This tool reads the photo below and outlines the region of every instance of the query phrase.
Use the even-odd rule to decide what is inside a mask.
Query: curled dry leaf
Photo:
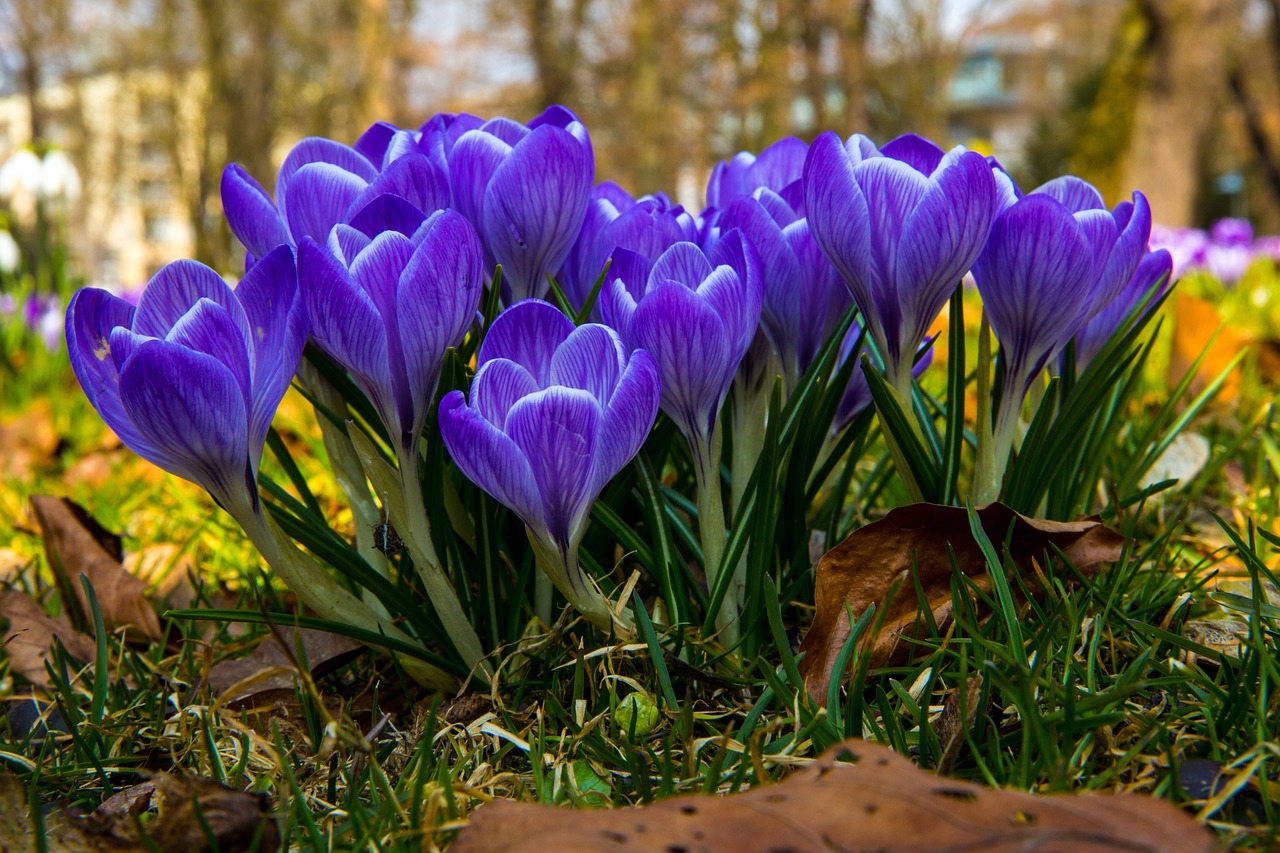
[[[824,703],[835,662],[850,633],[849,610],[855,622],[873,603],[879,608],[898,575],[907,575],[894,600],[888,603],[883,629],[877,637],[864,637],[864,649],[871,651],[871,666],[883,665],[908,648],[904,638],[914,637],[922,614],[911,571],[918,573],[919,585],[940,629],[950,622],[952,576],[957,570],[972,578],[981,589],[989,588],[986,559],[971,532],[966,508],[921,503],[898,508],[853,533],[823,557],[817,568],[814,620],[799,649],[807,654],[800,667],[811,696]],[[1001,549],[1012,524],[1009,555],[1018,569],[1032,574],[1032,563],[1059,548],[1078,569],[1087,574],[1120,556],[1124,538],[1098,521],[1054,522],[1027,518],[996,502],[977,511],[985,533],[997,549]],[[1032,575],[1029,585],[1038,585]]]
[[[64,617],[51,617],[32,598],[17,590],[0,595],[0,618],[9,623],[0,641],[12,669],[33,684],[46,687],[50,681],[45,662],[51,659],[54,639],[58,639],[72,657],[82,662],[93,661],[96,644],[92,638],[74,629]]]
[[[200,853],[214,849],[229,853],[246,853],[250,850],[273,851],[280,849],[280,830],[270,815],[270,804],[265,795],[242,793],[206,779],[158,774],[152,780],[118,793],[85,817],[54,808],[43,815],[46,849],[74,853],[104,852],[129,853],[159,850],[168,853]],[[37,850],[25,789],[13,775],[0,775],[0,851]],[[138,816],[145,811],[155,811],[154,817],[145,824],[146,839],[140,834]]]
[[[633,853],[683,850],[689,853],[745,853],[786,850],[792,853],[874,850],[897,853],[1052,851],[1162,851],[1166,853],[1204,853],[1213,847],[1208,831],[1170,803],[1138,795],[1038,795],[985,788],[973,783],[935,777],[883,746],[850,740],[780,783],[725,797],[695,795],[672,798],[648,806],[613,810],[573,810],[549,806],[501,801],[480,807],[452,848],[453,853],[498,853],[504,851],[573,853],[604,850]]]
[[[111,629],[129,626],[150,641],[159,641],[162,636],[162,630],[154,608],[147,599],[145,583],[128,572],[121,563],[119,537],[106,531],[79,506],[66,499],[49,496],[32,496],[31,506],[43,532],[46,553],[64,591],[75,596],[84,615],[89,613],[88,601],[79,578],[84,574],[93,586],[105,624]]]
[[[281,627],[274,632],[266,635],[253,652],[244,658],[222,661],[211,668],[207,679],[210,687],[220,700],[234,707],[252,704],[255,699],[282,690],[292,691],[296,672],[294,662],[299,660],[298,651],[299,641],[312,677],[319,677],[352,660],[366,649],[362,644],[341,635],[316,630]],[[286,650],[281,640],[289,646]]]

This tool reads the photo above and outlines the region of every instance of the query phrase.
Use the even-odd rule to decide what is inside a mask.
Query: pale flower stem
[[[533,549],[540,569],[538,577],[546,580],[548,590],[553,584],[587,621],[602,631],[614,634],[624,639],[633,636],[634,628],[629,612],[624,608],[615,613],[607,600],[589,579],[581,571],[578,560],[578,546],[575,541],[564,550],[538,536],[530,529],[526,528],[529,541]],[[550,616],[544,618],[539,614],[545,623],[551,624]]]
[[[917,441],[924,446],[923,434],[912,403],[912,380],[911,364],[897,370],[896,374],[887,376],[889,388],[905,417],[908,425]],[[909,500],[917,504],[924,500],[923,492],[907,463],[905,453],[889,429],[885,428],[883,432],[891,457],[907,491]]]
[[[469,668],[491,675],[479,637],[463,609],[452,584],[441,568],[431,536],[430,527],[418,478],[418,461],[416,451],[400,447],[398,454],[405,505],[406,529],[399,531],[433,607],[455,647]]]
[[[243,507],[231,512],[269,566],[297,596],[299,601],[324,619],[360,628],[411,644],[416,642],[393,624],[389,618],[376,612],[337,583],[328,572],[297,546],[270,517],[266,510]],[[432,689],[449,691],[457,689],[457,680],[452,675],[426,662],[404,655],[397,655],[402,666],[415,680]]]
[[[552,611],[554,587],[545,569],[540,566],[540,570],[535,575],[535,615],[546,625],[552,625]]]
[[[971,500],[975,506],[984,506],[998,499],[1000,492],[1002,471],[999,475],[996,470],[996,454],[992,429],[992,358],[989,322],[984,310],[981,316],[979,335],[979,350],[977,368],[977,407],[976,424],[977,442],[975,472]],[[955,405],[955,401],[949,401],[949,405]]]
[[[694,457],[697,482],[697,501],[699,512],[699,530],[704,559],[704,566],[709,590],[714,588],[722,570],[727,535],[720,474],[721,430],[718,420],[709,440],[690,442]],[[737,644],[740,631],[738,601],[743,593],[738,587],[742,579],[735,578],[731,583],[714,618],[721,641],[727,648]]]

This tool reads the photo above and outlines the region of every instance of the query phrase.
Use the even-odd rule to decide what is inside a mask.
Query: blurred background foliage
[[[190,255],[232,273],[240,262],[219,210],[218,183],[222,165],[235,160],[269,186],[284,152],[303,135],[326,135],[350,142],[375,119],[415,127],[437,110],[530,117],[546,103],[563,102],[579,112],[593,133],[600,179],[613,179],[636,193],[662,189],[697,209],[711,164],[740,150],[757,150],[780,135],[862,131],[881,141],[908,130],[993,153],[1027,186],[1070,170],[1097,184],[1113,203],[1141,186],[1165,225],[1205,225],[1223,215],[1249,217],[1263,234],[1280,227],[1280,0],[493,0],[0,0],[0,165],[25,152],[64,151],[83,183],[59,202],[31,188],[41,182],[16,166],[0,177],[0,210],[30,258],[53,227],[66,237],[75,271],[92,284],[136,287],[167,260]]]

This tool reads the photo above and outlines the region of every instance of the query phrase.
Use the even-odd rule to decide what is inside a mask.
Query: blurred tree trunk
[[[527,0],[525,14],[530,50],[535,66],[537,85],[538,109],[557,103],[569,105],[574,99],[574,75],[581,62],[581,40],[585,25],[588,0],[573,0],[567,11],[561,11],[556,0]]]
[[[1156,221],[1175,226],[1192,224],[1205,146],[1214,134],[1226,85],[1230,51],[1244,11],[1241,0],[1134,0],[1136,11],[1147,26],[1147,50],[1120,186],[1112,188],[1112,200],[1136,187],[1148,196]]]
[[[872,8],[872,0],[838,0],[843,7],[838,30],[839,60],[843,106],[840,116],[832,116],[832,127],[844,137],[856,132],[870,133],[866,94],[868,78],[866,48]]]

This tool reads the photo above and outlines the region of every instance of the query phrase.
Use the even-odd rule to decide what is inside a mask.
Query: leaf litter
[[[544,805],[498,801],[478,809],[451,849],[456,853],[616,851],[620,853],[788,851],[794,853],[877,850],[892,853],[1055,851],[1163,851],[1167,853],[1206,853],[1214,847],[1211,833],[1169,802],[1141,795],[1039,795],[987,788],[965,781],[938,778],[886,747],[869,742],[851,741],[837,746],[781,782],[722,797],[696,795],[673,797],[650,805],[612,810],[567,809]]]

